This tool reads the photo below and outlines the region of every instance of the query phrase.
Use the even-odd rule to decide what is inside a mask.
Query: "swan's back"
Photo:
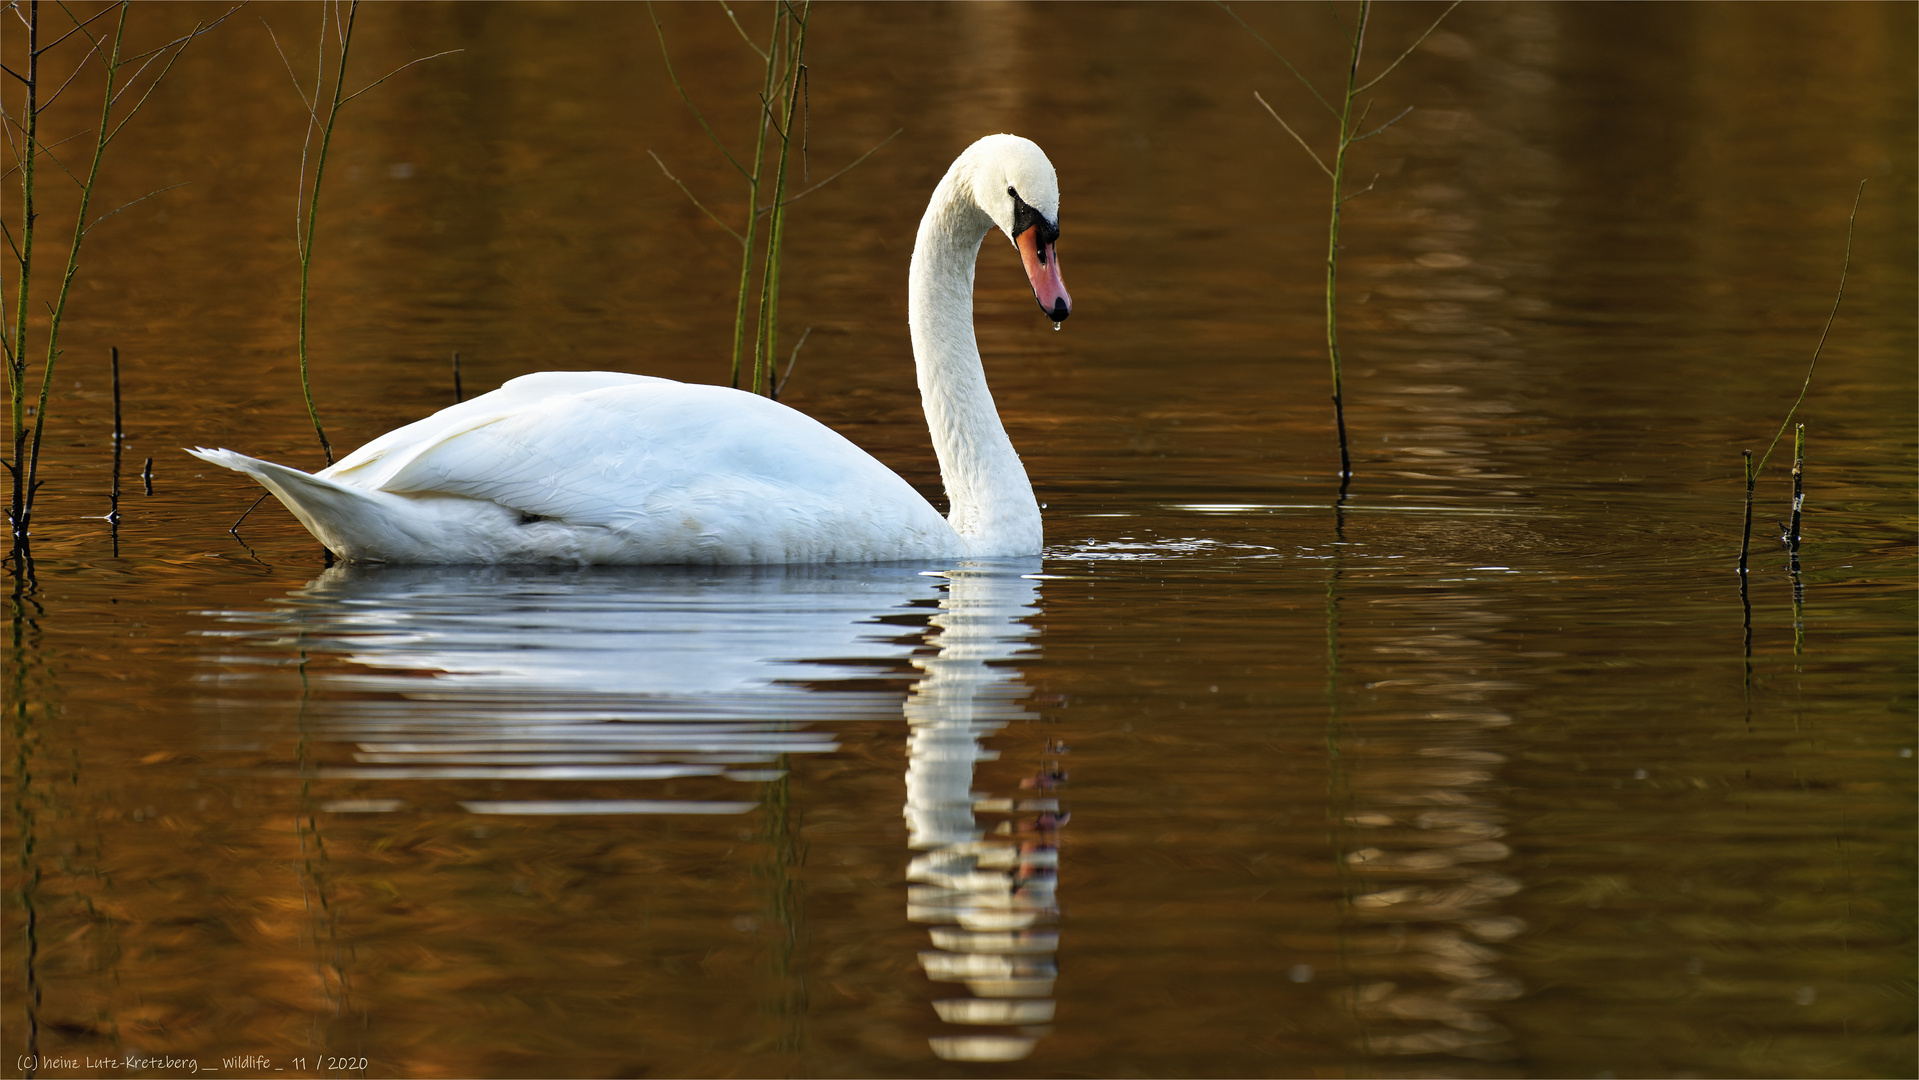
[[[735,389],[615,373],[549,372],[517,378],[499,389],[382,436],[316,476],[268,483],[329,546],[348,559],[407,563],[532,561],[711,564],[894,560],[961,554],[962,545],[948,523],[905,481],[832,429],[786,406]],[[348,509],[293,506],[302,488],[319,484],[366,494],[367,498],[332,498]],[[337,520],[355,508],[364,521]]]
[[[465,401],[375,438],[316,475],[369,488],[378,488],[414,456],[429,450],[450,437],[552,401],[613,386],[672,383],[666,379],[604,371],[570,372],[538,372],[510,379],[496,390]]]

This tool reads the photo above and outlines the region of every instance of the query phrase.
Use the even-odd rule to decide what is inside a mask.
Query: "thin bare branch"
[[[691,100],[690,96],[680,82],[671,62],[664,36],[663,27],[648,0],[648,13],[655,27],[660,43],[663,60],[670,80],[709,138],[741,175],[751,183],[755,182],[755,177],[729,151]]]
[[[50,161],[78,185],[84,187],[84,183],[76,176],[61,162],[57,156],[51,153],[51,149],[42,144],[36,157],[44,157]]]
[[[335,462],[332,446],[324,430],[311,389],[308,338],[311,261],[317,229],[318,208],[331,139],[342,108],[344,81],[349,60],[351,40],[360,0],[350,0],[342,14],[340,0],[335,0],[332,16],[336,25],[337,65],[333,73],[329,114],[320,132],[317,162],[313,170],[313,187],[310,193],[303,192],[306,164],[318,118],[309,118],[302,149],[300,185],[306,201],[303,225],[296,225],[296,240],[300,257],[299,299],[295,342],[301,386],[309,416],[328,466]],[[326,82],[327,59],[326,40],[327,8],[323,0],[316,53],[315,102],[321,98]]]
[[[145,56],[136,70],[114,94],[113,103],[116,107],[120,99],[135,90],[140,79],[148,68],[164,53],[164,49],[154,51],[149,55]],[[123,62],[117,66],[123,68],[134,61],[128,60]],[[173,47],[171,43],[164,48],[169,49]]]
[[[186,48],[201,33],[197,31],[179,40],[179,45],[162,69],[150,82],[147,88],[126,114],[106,137],[106,142],[110,143],[141,109],[158,87],[165,79]],[[135,72],[135,79],[139,78],[139,72]],[[143,71],[147,65],[143,64],[140,70]],[[133,80],[129,80],[129,90]]]
[[[307,169],[307,156],[310,148],[313,131],[320,123],[317,116],[317,100],[320,86],[316,84],[314,97],[309,99],[288,57],[269,24],[261,17],[262,26],[268,30],[269,35],[309,116],[303,146],[294,206],[296,251],[303,259],[305,255],[305,241],[301,232],[301,213],[305,199],[304,181]],[[324,4],[322,10],[323,24],[325,17]]]
[[[25,161],[20,144],[15,138],[16,128],[24,133],[26,127],[5,111],[4,105],[0,103],[0,129],[5,132],[8,148],[18,168]]]
[[[1269,113],[1296,141],[1308,154],[1325,175],[1332,179],[1333,174],[1331,170],[1303,138],[1255,91],[1254,96]]]
[[[781,202],[781,206],[789,205],[829,184],[861,163],[893,139],[903,132],[904,128],[899,128],[880,142],[856,159],[830,176]],[[757,209],[757,213],[764,214],[772,209],[771,205]]]
[[[400,72],[420,63],[443,56],[463,52],[463,49],[453,49],[419,58],[402,65],[398,68],[342,100],[342,105],[378,86]]]
[[[0,71],[12,76],[24,85],[27,83],[26,78],[15,72],[4,64],[0,64]]]
[[[42,46],[36,51],[40,54],[45,54],[49,52],[74,34],[83,32],[85,26],[113,11],[117,5],[106,6],[84,21],[77,19],[65,4],[60,3],[61,10],[77,25],[49,44]],[[89,40],[93,36],[88,34]]]
[[[779,122],[776,106],[777,100],[770,100],[762,94],[761,99],[765,123],[784,141],[788,141],[788,134],[782,128]],[[786,80],[783,76],[780,82],[774,86],[775,99],[784,89]]]
[[[1372,131],[1355,137],[1348,141],[1348,145],[1367,139],[1379,134],[1396,123],[1414,110],[1414,106],[1408,106],[1393,118]]]
[[[1319,92],[1315,86],[1282,54],[1241,18],[1222,0],[1214,1],[1231,16],[1270,52],[1307,88],[1314,98],[1335,117],[1342,115]]]
[[[90,233],[91,229],[110,217],[130,207],[160,194],[178,187],[185,186],[191,182],[181,182],[149,193],[102,215],[84,229],[82,233]]]
[[[311,151],[314,132],[318,126],[317,119],[308,124],[304,135],[296,187],[295,214],[295,230],[296,252],[303,261],[307,258],[307,246],[308,238],[304,230],[305,214],[307,196],[304,185],[308,169],[308,162]]]
[[[1355,88],[1355,93],[1362,93],[1378,83],[1388,75],[1429,36],[1462,0],[1454,0],[1416,40],[1381,72],[1363,84]]]
[[[244,2],[232,6],[220,16],[210,22],[197,23],[194,29],[182,36],[141,53],[127,55],[120,58],[119,66],[148,61],[151,57],[211,31],[221,25],[229,17],[243,7]]]
[[[1779,441],[1791,424],[1794,413],[1803,402],[1809,389],[1810,381],[1841,304],[1850,266],[1850,259],[1857,213],[1866,181],[1862,179],[1855,195],[1855,202],[1848,220],[1847,240],[1841,278],[1833,306],[1817,344],[1800,393],[1758,464],[1753,470],[1751,475],[1756,478]]]
[[[321,0],[319,30],[317,48],[315,89],[313,94],[315,119],[317,124],[317,104],[322,96],[325,83],[326,61],[326,33],[328,18],[328,10],[326,0]],[[337,17],[337,2],[334,13]],[[337,86],[334,94],[338,96]]]
[[[733,11],[723,0],[719,0],[720,5],[733,25],[752,50],[764,60],[768,59],[766,51],[760,48],[738,21]]]
[[[21,169],[25,167],[25,159],[15,135],[16,124],[11,117],[5,114],[4,110],[0,108],[0,130],[5,134],[8,153],[15,163],[13,170],[9,170],[9,176],[12,171]]]
[[[43,144],[43,152],[48,152],[74,139],[91,133],[93,129],[83,129],[54,144],[49,145]],[[0,180],[4,180],[20,169],[21,165],[17,164],[0,175]]]
[[[36,107],[36,113],[43,113],[49,109],[62,94],[86,68],[86,63],[100,48],[102,42],[94,39],[89,33],[87,37],[92,44],[86,54],[80,57],[68,77],[55,92]],[[115,10],[111,8],[103,9],[109,11]],[[61,5],[64,12],[66,6]],[[44,53],[46,49],[39,50]]]
[[[272,493],[268,492],[262,495],[242,513],[229,529],[230,533],[238,537],[237,530],[251,513],[255,509],[264,502],[265,498]],[[246,546],[243,541],[241,546]]]
[[[1355,44],[1352,33],[1348,31],[1342,19],[1333,0],[1325,0],[1328,10],[1332,17],[1335,24],[1348,44],[1350,50],[1354,48]]]
[[[1361,0],[1354,34],[1351,38],[1351,61],[1346,93],[1346,100],[1349,111],[1351,102],[1360,91],[1356,84],[1358,68],[1362,58],[1366,34],[1369,24],[1371,5],[1371,0]],[[1333,0],[1327,0],[1329,8]]]
[[[1342,205],[1347,202],[1373,190],[1380,175],[1376,173],[1372,179],[1365,187],[1342,196],[1339,201]]]
[[[142,75],[153,62],[168,51],[177,48],[182,51],[187,44],[218,27],[242,5],[236,5],[211,22],[198,23],[187,34],[138,55],[122,57],[115,66],[116,70],[137,62],[141,65],[126,81],[125,86],[114,94],[114,102],[116,106],[121,98],[133,91]],[[177,60],[180,52],[176,51],[173,58]],[[165,68],[162,73],[155,82],[164,77]]]
[[[315,101],[308,98],[293,69],[290,61],[277,39],[277,35],[273,32],[270,25],[261,17],[262,24],[268,31],[271,39],[286,68],[299,96],[306,107],[310,117],[317,123],[316,105]]]
[[[784,376],[778,382],[770,396],[772,400],[777,401],[785,389],[792,376],[800,350],[809,336],[812,329],[809,325],[803,332],[801,337],[795,345],[791,353],[787,370]]]
[[[648,149],[649,156],[654,159],[668,179],[674,182],[701,211],[742,245],[746,243],[746,238],[728,225],[698,199],[683,182],[673,175],[656,153]]]

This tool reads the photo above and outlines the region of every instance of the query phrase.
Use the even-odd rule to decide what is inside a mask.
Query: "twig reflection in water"
[[[119,509],[121,468],[125,439],[122,412],[119,353],[117,346],[110,349],[110,363],[114,425],[111,485],[109,497],[110,507],[105,519],[109,522],[113,553],[116,558],[119,552],[117,531],[120,520]]]
[[[1506,758],[1487,747],[1488,734],[1512,722],[1487,700],[1518,686],[1477,675],[1491,665],[1482,635],[1506,621],[1476,597],[1440,595],[1392,602],[1412,609],[1401,622],[1432,630],[1373,646],[1373,662],[1349,656],[1350,667],[1417,657],[1419,678],[1372,681],[1370,689],[1436,698],[1438,705],[1395,715],[1347,718],[1340,761],[1346,792],[1339,854],[1348,883],[1349,915],[1359,926],[1347,935],[1345,948],[1352,986],[1347,1000],[1364,1052],[1386,1055],[1445,1055],[1482,1060],[1510,1059],[1510,1031],[1484,1014],[1488,1004],[1520,997],[1520,982],[1496,970],[1497,946],[1524,931],[1524,921],[1499,912],[1500,901],[1522,889],[1520,882],[1492,867],[1512,857],[1503,837],[1506,816],[1491,794],[1495,768]]]
[[[1004,798],[973,790],[975,762],[999,756],[980,742],[1013,721],[1034,719],[1020,702],[1027,691],[1014,668],[993,665],[1027,649],[1028,630],[1019,620],[1036,604],[1038,584],[1015,569],[974,565],[951,572],[934,626],[936,654],[913,660],[925,673],[904,707],[909,727],[905,814],[913,857],[909,864],[908,919],[929,924],[933,949],[919,953],[920,963],[934,982],[964,984],[973,996],[935,1001],[940,1020],[953,1025],[1005,1027],[1008,1031],[958,1033],[930,1038],[933,1053],[947,1060],[1015,1061],[1030,1055],[1054,1014],[1057,830],[1066,818],[1049,792],[1064,776],[1052,763],[1021,785],[1032,794]],[[978,820],[981,813],[1002,818],[989,832]],[[1049,742],[1048,753],[1065,749]]]

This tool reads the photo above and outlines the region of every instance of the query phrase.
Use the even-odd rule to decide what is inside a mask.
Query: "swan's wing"
[[[610,387],[623,386],[677,385],[669,380],[615,372],[592,371],[584,372],[541,372],[514,378],[493,391],[452,406],[372,440],[316,475],[363,488],[380,489],[419,455],[464,432],[488,425],[552,401]]]
[[[547,397],[487,422],[459,425],[440,441],[413,451],[403,466],[389,473],[381,488],[400,494],[445,494],[492,501],[525,514],[633,533],[687,537],[696,547],[777,544],[802,547],[832,541],[836,530],[896,534],[904,528],[950,538],[950,527],[905,481],[835,431],[799,412],[760,397],[723,387],[648,380]]]

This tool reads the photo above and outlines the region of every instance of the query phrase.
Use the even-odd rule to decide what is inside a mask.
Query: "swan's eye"
[[[1009,186],[1007,192],[1014,202],[1014,226],[1011,238],[1015,239],[1028,228],[1037,228],[1040,243],[1036,246],[1042,251],[1056,242],[1059,232],[1057,225],[1047,221],[1043,215],[1024,201],[1018,194],[1016,189]]]

